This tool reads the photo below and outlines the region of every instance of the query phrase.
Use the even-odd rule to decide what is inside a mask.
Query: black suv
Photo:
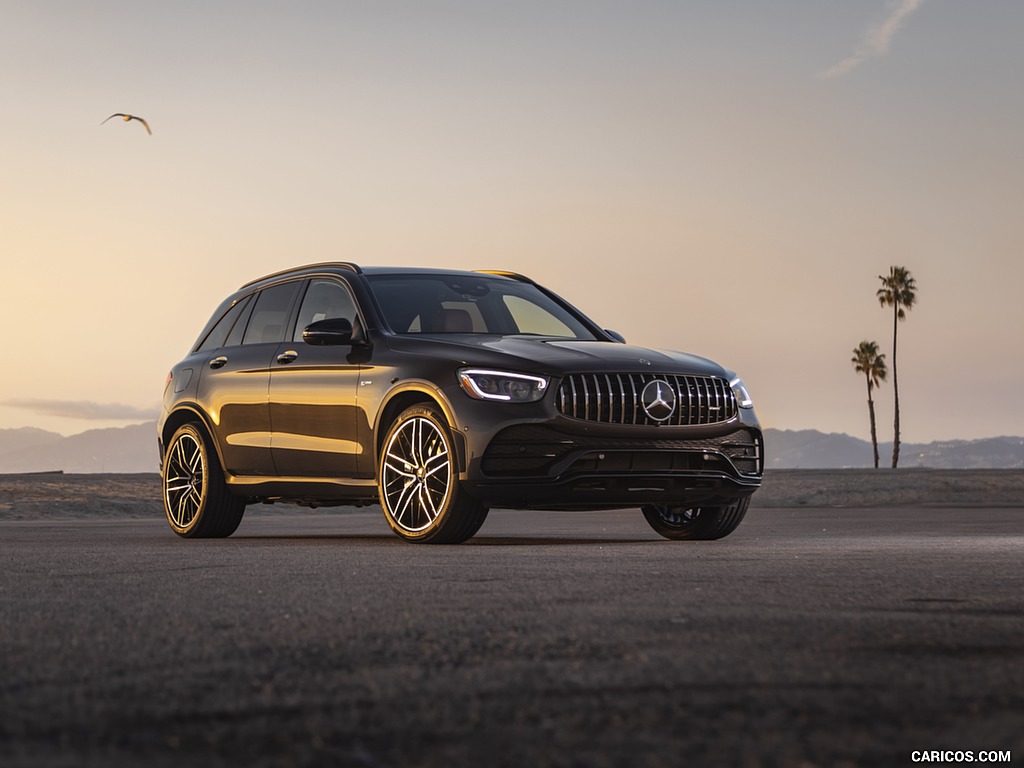
[[[310,506],[380,504],[390,527],[409,541],[451,543],[467,540],[481,527],[490,506],[557,509],[640,508],[653,529],[668,539],[715,539],[729,534],[741,522],[764,467],[763,437],[744,384],[735,374],[704,358],[627,345],[617,333],[603,329],[552,292],[516,273],[361,267],[350,263],[324,263],[283,271],[246,284],[217,308],[189,355],[168,375],[158,427],[165,510],[172,530],[185,537],[225,537],[236,531],[247,503],[286,501]]]

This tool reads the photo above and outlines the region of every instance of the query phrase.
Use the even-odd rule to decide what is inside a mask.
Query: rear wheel
[[[179,536],[191,538],[218,538],[230,536],[237,528],[244,513],[244,500],[229,493],[218,459],[198,425],[187,422],[175,432],[168,445],[162,468],[162,485],[165,513],[170,526]]]
[[[725,506],[715,507],[694,507],[663,505],[647,505],[642,508],[643,514],[649,524],[660,535],[671,540],[706,540],[719,539],[732,533],[743,519],[748,509],[750,497],[743,497]]]
[[[488,508],[464,492],[459,483],[451,433],[445,419],[433,406],[415,405],[402,412],[385,437],[379,461],[378,476],[380,501],[388,524],[400,536],[409,541],[429,543],[459,543],[473,536],[480,528],[487,516]]]

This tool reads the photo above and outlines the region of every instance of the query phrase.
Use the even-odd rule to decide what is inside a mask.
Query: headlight
[[[735,395],[739,407],[748,409],[753,408],[753,401],[744,383],[741,378],[736,377],[729,383]]]
[[[459,382],[467,394],[476,399],[512,402],[532,402],[540,400],[545,394],[548,384],[548,379],[543,377],[502,371],[479,369],[459,369],[458,374]]]

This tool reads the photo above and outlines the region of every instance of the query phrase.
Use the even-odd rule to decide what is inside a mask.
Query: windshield
[[[425,275],[367,275],[368,280],[386,321],[394,332],[402,334],[421,334],[468,333],[506,335],[531,335],[596,341],[594,334],[569,311],[531,284],[479,275]]]

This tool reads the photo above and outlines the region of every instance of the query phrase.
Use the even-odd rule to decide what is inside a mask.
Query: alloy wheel
[[[395,524],[404,530],[415,533],[429,528],[446,508],[452,492],[452,465],[449,444],[442,432],[434,422],[420,415],[403,422],[392,436],[386,447],[383,464],[382,501]]]
[[[665,524],[675,527],[682,527],[695,522],[698,518],[700,514],[700,508],[685,508],[659,505],[656,507],[658,515]]]
[[[183,432],[173,444],[167,456],[168,465],[164,474],[164,488],[166,507],[170,522],[179,529],[187,529],[195,520],[201,509],[206,492],[207,474],[205,463],[205,455],[201,444],[191,433]]]

